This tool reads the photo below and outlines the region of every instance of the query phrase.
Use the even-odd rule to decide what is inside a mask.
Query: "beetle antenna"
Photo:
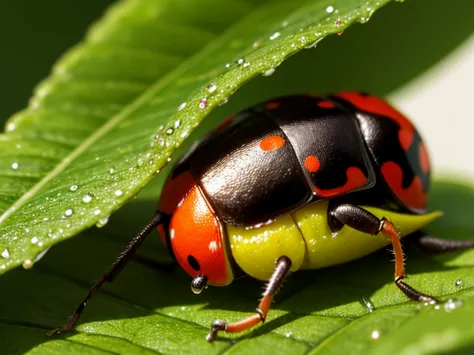
[[[100,288],[104,283],[113,281],[134,256],[137,250],[149,234],[159,225],[163,223],[165,216],[162,212],[157,211],[156,215],[145,225],[129,243],[124,251],[120,254],[115,262],[111,267],[108,273],[100,277],[90,290],[88,294],[81,304],[78,307],[73,315],[65,326],[51,330],[48,334],[50,336],[69,331],[74,328],[80,316],[84,310],[88,302]]]

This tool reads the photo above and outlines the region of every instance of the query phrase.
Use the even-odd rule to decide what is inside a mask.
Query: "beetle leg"
[[[212,323],[211,330],[206,339],[210,342],[214,340],[218,332],[218,331],[233,332],[231,333],[240,332],[249,329],[261,322],[263,323],[266,319],[273,297],[279,289],[287,275],[289,274],[291,266],[291,261],[287,256],[282,256],[277,260],[275,269],[266,286],[262,299],[259,304],[255,314],[252,315],[237,322],[229,324],[221,320],[216,320]]]
[[[409,242],[410,242],[423,252],[431,254],[437,254],[441,253],[467,249],[474,247],[474,240],[446,240],[439,238],[426,235],[421,232],[409,237]]]
[[[333,207],[329,212],[329,216],[341,224],[369,234],[376,235],[382,231],[389,239],[392,245],[395,256],[395,283],[400,290],[411,299],[417,301],[422,302],[437,303],[436,298],[426,294],[421,293],[402,281],[405,277],[404,258],[401,244],[397,229],[392,223],[384,218],[380,219],[366,210],[358,206],[349,204],[342,204]]]
[[[163,223],[164,216],[165,215],[158,211],[154,217],[147,224],[134,238],[127,246],[125,250],[120,254],[108,273],[100,277],[90,290],[88,294],[81,304],[78,307],[67,324],[60,328],[56,328],[47,333],[49,336],[69,331],[74,328],[74,327],[85,308],[88,302],[100,288],[104,283],[113,281],[133,257],[139,247],[146,238],[159,224]]]

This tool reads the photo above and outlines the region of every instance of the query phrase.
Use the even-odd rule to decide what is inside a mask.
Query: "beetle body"
[[[242,272],[267,282],[256,312],[232,324],[219,319],[213,322],[206,340],[213,341],[219,331],[240,332],[265,321],[275,294],[291,271],[326,267],[356,259],[391,244],[395,258],[395,285],[410,299],[426,303],[439,302],[435,297],[420,292],[405,283],[404,257],[400,238],[420,229],[439,216],[440,212],[426,213],[430,173],[428,154],[420,136],[410,121],[384,101],[376,97],[355,92],[343,92],[325,97],[313,95],[284,97],[258,105],[228,120],[197,144],[176,164],[164,186],[157,213],[134,238],[112,266],[111,270],[97,281],[66,325],[52,330],[50,334],[65,332],[74,327],[86,304],[105,282],[113,281],[133,256],[145,238],[156,228],[177,262],[193,279],[191,287],[198,294],[207,284],[223,286],[232,282],[237,273]],[[474,247],[474,241],[453,241],[417,234],[412,239],[422,251],[443,252]]]
[[[347,201],[361,205],[372,206],[372,212],[380,217],[390,217],[404,235],[420,229],[437,215],[425,215],[430,171],[428,156],[422,141],[414,126],[401,114],[379,98],[355,92],[343,92],[325,97],[310,95],[284,97],[258,105],[228,120],[195,146],[174,168],[166,183],[160,200],[159,209],[170,215],[170,224],[160,231],[177,261],[191,276],[206,275],[209,285],[228,285],[233,279],[234,262],[247,274],[260,279],[267,279],[272,272],[277,255],[286,255],[292,260],[292,272],[302,268],[319,268],[349,261],[367,254],[388,244],[388,240],[381,236],[359,236],[360,232],[345,226],[339,230],[331,224],[327,206],[333,201]]]

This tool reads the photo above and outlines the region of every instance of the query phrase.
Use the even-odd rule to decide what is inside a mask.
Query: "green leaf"
[[[390,0],[290,1],[234,1],[229,3],[213,0],[183,2],[167,1],[128,0],[118,3],[89,33],[85,42],[69,52],[57,63],[50,77],[38,86],[28,108],[11,119],[7,125],[7,133],[0,137],[0,252],[0,272],[5,271],[23,263],[30,263],[41,251],[105,219],[139,191],[167,162],[170,156],[204,117],[216,106],[225,102],[239,86],[257,75],[271,73],[283,60],[304,47],[313,46],[326,35],[343,32],[352,22],[366,22],[374,11]]]
[[[53,327],[63,324],[88,291],[92,283],[122,249],[143,218],[155,203],[151,186],[143,195],[125,206],[112,216],[109,224],[103,229],[92,229],[53,248],[44,259],[31,270],[13,270],[0,278],[0,288],[3,292],[0,307],[0,343],[5,354],[55,354],[110,353],[131,354],[220,353],[227,351],[232,354],[303,354],[308,352],[318,354],[425,354],[460,351],[474,347],[474,328],[471,323],[474,312],[474,250],[437,256],[427,256],[410,247],[406,247],[408,282],[422,291],[439,297],[444,301],[453,298],[455,303],[442,303],[438,308],[408,301],[393,283],[393,265],[391,254],[383,250],[360,260],[328,269],[300,272],[291,276],[279,294],[264,325],[240,335],[222,335],[211,345],[204,340],[213,319],[237,320],[249,314],[255,309],[261,290],[261,283],[249,278],[238,280],[228,287],[207,289],[199,296],[192,294],[189,286],[190,278],[181,269],[171,273],[156,268],[157,254],[159,262],[167,262],[166,251],[159,247],[159,237],[147,240],[138,255],[115,281],[101,290],[89,304],[79,323],[78,332],[50,338],[45,333]],[[431,209],[444,209],[446,215],[431,226],[430,231],[452,239],[473,237],[474,227],[470,211],[464,207],[474,205],[474,186],[443,180],[435,182]],[[451,231],[453,225],[460,226],[454,235]]]
[[[137,257],[113,284],[106,286],[90,303],[80,322],[78,332],[52,338],[45,336],[49,329],[63,324],[88,291],[91,284],[110,264],[155,207],[160,181],[154,181],[141,194],[114,214],[106,228],[89,230],[51,250],[33,270],[13,270],[0,277],[2,296],[0,304],[0,348],[4,354],[85,354],[121,353],[127,354],[186,353],[338,353],[348,352],[356,354],[467,352],[473,347],[472,311],[474,306],[472,269],[474,257],[473,251],[428,257],[407,248],[409,283],[446,301],[450,296],[462,301],[462,307],[452,310],[443,304],[439,310],[410,302],[392,284],[393,268],[390,255],[382,251],[362,260],[333,268],[294,274],[277,298],[265,325],[239,336],[224,335],[212,345],[204,341],[210,323],[217,318],[237,320],[253,311],[262,285],[254,280],[243,279],[226,288],[210,288],[197,297],[189,291],[189,277],[181,271],[170,273],[158,270],[153,263],[171,261],[157,238],[148,240]],[[328,34],[343,29],[329,27],[334,18],[324,12],[328,4],[342,10],[335,2],[291,2],[273,6],[271,2],[235,2],[227,9],[215,9],[210,0],[190,9],[169,8],[145,0],[125,2],[95,28],[85,44],[60,62],[45,91],[39,90],[29,109],[9,123],[15,130],[0,138],[0,165],[5,167],[0,182],[1,209],[6,211],[24,191],[29,191],[77,149],[82,151],[19,208],[6,218],[0,227],[0,253],[7,249],[11,256],[0,265],[9,269],[26,259],[33,259],[38,252],[90,225],[117,208],[146,182],[174,148],[157,153],[160,146],[151,147],[153,166],[138,165],[140,157],[146,165],[149,145],[160,126],[169,127],[165,122],[176,122],[176,108],[183,100],[189,104],[181,111],[183,128],[192,126],[213,108],[220,97],[212,97],[207,108],[202,111],[195,107],[215,75],[224,88],[236,87],[261,71],[236,66],[229,72],[221,64],[245,57],[252,66],[257,55],[267,56],[267,52],[254,52],[253,43],[260,40],[257,50],[280,51],[287,37],[328,15]],[[434,187],[432,208],[445,210],[446,215],[431,226],[432,233],[454,239],[472,237],[474,226],[470,211],[474,201],[473,186],[439,180]],[[281,75],[279,83],[298,90],[318,89],[333,90],[341,85],[361,85],[357,74],[344,81],[334,80],[334,71],[323,70],[313,75],[325,83],[310,83]],[[381,79],[368,78],[375,90],[384,93],[413,76],[412,66],[404,74]],[[237,95],[212,118],[211,125],[230,112],[252,103]],[[359,41],[357,36],[349,47],[340,44],[354,31],[313,52],[337,48],[335,57],[349,53]],[[305,70],[314,62],[326,70],[333,57],[309,56],[306,51]],[[82,148],[85,142],[115,118],[117,124],[88,147]],[[254,102],[275,94],[275,88],[260,93],[262,80],[252,87]],[[146,62],[150,52],[163,73],[154,77]],[[182,61],[168,71],[163,68],[175,54]],[[85,206],[82,199],[93,190],[95,198]],[[381,58],[371,55],[372,60],[385,63],[388,53]],[[67,218],[60,218],[70,207],[74,213]],[[356,8],[359,1],[340,1]],[[271,42],[267,38],[278,31],[281,35]],[[354,71],[346,69],[337,72],[343,77]],[[150,94],[164,79],[168,84]],[[111,72],[122,63],[124,71]],[[90,214],[98,207],[104,214]],[[173,134],[173,144],[182,139]],[[122,196],[114,196],[117,190],[123,191]],[[370,310],[363,299],[374,305]]]

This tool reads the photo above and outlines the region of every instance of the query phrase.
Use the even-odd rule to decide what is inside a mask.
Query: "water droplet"
[[[185,102],[181,103],[178,107],[178,111],[180,111],[184,109],[186,107],[187,103]]]
[[[272,40],[273,40],[279,37],[280,36],[280,32],[276,32],[270,36],[269,39]]]
[[[94,211],[94,215],[98,215],[102,212],[98,209]]]
[[[374,341],[375,340],[379,339],[380,335],[380,331],[378,330],[374,330],[371,335],[371,337]]]
[[[8,259],[10,257],[10,253],[8,249],[4,249],[1,254],[1,255],[4,259]]]
[[[329,6],[326,8],[326,12],[329,13],[333,13],[334,11],[334,7],[333,6]]]
[[[455,285],[458,286],[462,285],[463,281],[460,279],[459,279],[455,281]]]
[[[32,268],[34,264],[31,260],[28,259],[23,262],[22,267],[27,270]]]
[[[260,42],[256,41],[258,42],[254,42],[252,45],[252,48],[257,48],[260,44]]]
[[[78,185],[73,185],[70,187],[70,191],[74,192],[75,191],[78,189]]]
[[[448,300],[448,301],[443,304],[445,312],[450,312],[461,307],[462,307],[463,303],[461,300],[451,299]]]
[[[225,66],[226,69],[229,69],[231,65],[230,63],[226,63]]]
[[[274,68],[272,68],[268,70],[261,74],[264,76],[270,76],[274,73],[276,69]]]
[[[109,170],[109,172],[111,175],[115,173],[115,168],[113,167],[112,166]]]
[[[207,91],[210,93],[212,93],[216,91],[217,87],[217,85],[215,84],[211,84],[207,87]]]
[[[283,28],[287,27],[288,25],[288,21],[283,21],[281,25]]]
[[[65,211],[64,213],[66,217],[68,217],[72,216],[73,212],[73,210],[69,208],[70,209],[65,210]]]
[[[206,108],[207,104],[207,98],[204,98],[200,100],[199,104],[199,108],[202,109]]]
[[[19,167],[19,163],[15,162],[13,163],[12,163],[11,167],[13,170],[17,170]]]
[[[118,197],[122,195],[124,193],[120,190],[116,190],[114,193],[116,197],[117,196]]]
[[[229,99],[230,98],[226,97],[222,99],[218,104],[218,106],[221,106],[227,103],[228,103]]]
[[[110,215],[99,219],[96,224],[96,226],[97,228],[101,228],[105,226],[108,222],[110,217]]]
[[[238,64],[241,65],[244,63],[245,63],[245,59],[243,58],[239,58],[237,61]]]
[[[34,238],[31,238],[30,242],[33,244],[39,243],[37,242],[39,241],[37,237],[33,237]]]
[[[181,123],[181,122],[182,121],[178,120],[176,122],[175,120],[174,127],[176,129],[178,129],[180,127]]]
[[[11,132],[15,130],[16,128],[16,124],[13,122],[9,122],[6,126],[5,130],[7,131],[5,132]]]
[[[93,197],[91,196],[93,195],[87,194],[83,196],[82,200],[84,203],[88,203],[91,202]]]
[[[292,333],[291,330],[290,332],[288,332],[284,335],[288,338],[291,337]]]
[[[369,17],[362,17],[358,19],[359,23],[364,24],[368,22],[369,21]]]
[[[368,309],[371,314],[375,309],[375,306],[373,304],[370,300],[366,300],[363,296],[362,299],[362,300],[364,304]]]
[[[174,133],[174,129],[173,128],[169,128],[166,130],[166,134],[169,135],[173,134]]]

